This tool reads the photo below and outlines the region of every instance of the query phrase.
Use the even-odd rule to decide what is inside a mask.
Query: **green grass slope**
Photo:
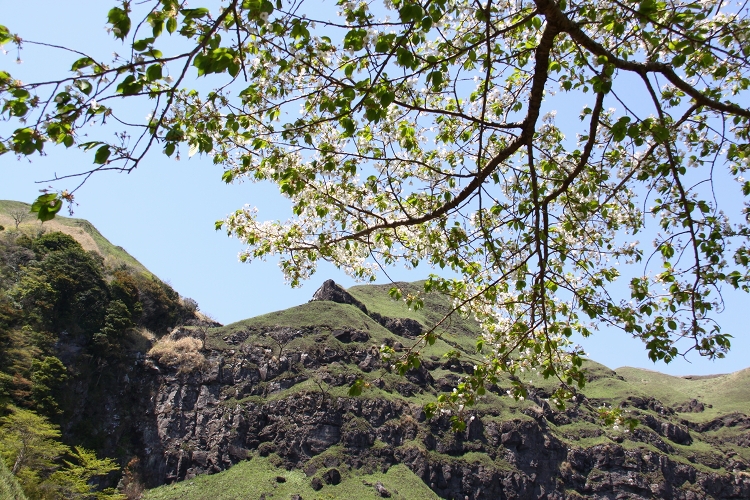
[[[723,414],[735,412],[750,414],[750,368],[728,374],[711,376],[677,377],[643,369],[625,367],[616,369],[617,374],[624,378],[627,385],[623,387],[630,394],[639,394],[654,397],[669,406],[679,405],[693,399],[712,407],[707,407],[702,413],[685,413],[684,417],[693,420],[700,421],[709,420]]]
[[[416,311],[409,309],[402,300],[393,300],[389,295],[389,291],[394,285],[388,285],[363,285],[350,288],[347,291],[366,306],[370,312],[374,312],[386,317],[415,319],[427,328],[440,324],[435,330],[445,342],[468,353],[475,353],[476,341],[479,330],[477,323],[472,319],[462,317],[458,314],[453,314],[445,320],[446,315],[452,311],[452,305],[450,299],[438,293],[431,293],[423,295],[424,307]],[[394,284],[405,294],[423,291],[424,280],[410,283],[400,282]]]
[[[393,334],[373,319],[354,306],[325,301],[314,301],[280,311],[270,313],[230,324],[212,331],[207,346],[213,348],[232,348],[220,339],[244,331],[257,331],[274,327],[326,329],[330,331],[338,329],[355,329],[365,331],[371,336],[373,344],[379,346],[384,342],[400,342],[407,349],[417,342]],[[440,322],[451,309],[450,299],[436,293],[427,294],[424,299],[425,307],[416,311],[409,309],[403,301],[392,300],[388,293],[392,285],[365,285],[349,288],[348,292],[367,307],[368,312],[391,318],[409,318],[420,322],[423,326],[428,328]],[[449,350],[458,349],[469,355],[474,354],[479,328],[473,320],[453,314],[436,329],[440,339],[433,345],[422,347],[423,356],[441,356]],[[423,282],[396,283],[405,293],[421,291]],[[304,347],[304,339],[298,339],[291,347]]]
[[[365,331],[374,331],[378,336],[388,334],[385,329],[354,306],[325,301],[307,303],[284,310],[273,312],[227,325],[216,329],[212,331],[212,336],[230,335],[236,332],[248,329],[252,330],[273,327],[304,328],[321,328],[331,330],[346,328],[354,328]]]
[[[36,218],[36,214],[30,213],[30,205],[22,202],[7,200],[0,200],[0,225],[4,226],[7,231],[16,228],[10,214],[15,211],[28,212],[28,216],[21,224],[19,229],[36,231],[42,229],[49,231],[58,231],[66,233],[73,237],[88,251],[95,251],[102,255],[107,263],[116,266],[123,264],[145,274],[151,274],[142,264],[129,254],[122,247],[114,245],[109,241],[87,220],[58,215],[53,219],[42,224]]]
[[[418,477],[405,466],[399,465],[392,467],[385,473],[358,474],[354,471],[342,477],[341,483],[337,485],[326,485],[319,491],[312,490],[309,479],[304,472],[295,470],[291,471],[274,466],[268,458],[255,457],[250,460],[242,462],[223,472],[210,476],[203,476],[147,491],[143,500],[234,500],[244,498],[252,499],[259,498],[287,500],[295,494],[306,500],[342,499],[375,500],[382,498],[373,487],[378,481],[387,489],[393,499],[413,500],[417,499],[426,500],[438,498]]]
[[[338,329],[354,329],[363,331],[370,335],[372,344],[378,346],[385,342],[401,342],[406,348],[416,342],[395,335],[354,306],[326,301],[314,301],[287,309],[244,320],[211,330],[207,338],[207,347],[217,349],[232,349],[223,339],[242,332],[250,332],[251,334],[246,341],[272,345],[260,335],[255,335],[259,332],[273,328],[312,329],[331,332]],[[422,352],[426,355],[441,355],[454,347],[453,341],[458,339],[464,348],[469,349],[473,344],[474,335],[465,334],[459,337],[455,332],[443,332],[445,339],[437,341],[434,345],[426,347]],[[303,349],[308,348],[318,341],[310,336],[296,339],[288,346],[292,349]],[[404,307],[392,311],[393,317],[411,317],[407,314],[413,312]],[[325,341],[333,346],[341,346],[328,335]],[[371,303],[363,300],[369,311]]]

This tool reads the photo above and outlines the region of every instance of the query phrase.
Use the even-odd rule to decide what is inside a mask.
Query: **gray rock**
[[[383,326],[393,333],[397,335],[412,339],[418,336],[422,333],[423,327],[418,321],[408,318],[386,318],[383,324]]]
[[[340,427],[331,425],[326,425],[324,424],[306,429],[306,438],[305,443],[313,455],[316,455],[324,451],[333,445],[339,442],[341,433]]]
[[[313,295],[311,301],[330,301],[338,303],[353,305],[367,314],[367,308],[359,301],[350,294],[342,287],[330,279],[325,281],[322,285]]]
[[[325,472],[322,476],[323,481],[327,484],[332,485],[338,485],[341,481],[341,475],[338,469],[332,468]]]
[[[369,341],[370,337],[368,333],[358,330],[350,329],[334,330],[331,335],[338,340],[343,343],[360,342],[365,342]]]
[[[318,491],[322,489],[323,488],[323,484],[320,478],[316,477],[314,477],[311,481],[311,488],[316,491]]]
[[[507,432],[502,434],[501,439],[503,446],[508,447],[516,447],[522,444],[523,440],[521,435],[518,431],[514,430],[513,431]]]
[[[692,399],[684,403],[674,406],[674,411],[681,413],[697,413],[704,412],[705,408],[704,404],[700,402],[695,399]]]
[[[676,443],[684,445],[688,445],[692,443],[692,438],[688,430],[676,424],[669,422],[662,422],[660,429],[660,434]]]
[[[385,498],[390,498],[391,494],[384,486],[379,480],[374,486],[374,488],[376,492],[380,497]]]

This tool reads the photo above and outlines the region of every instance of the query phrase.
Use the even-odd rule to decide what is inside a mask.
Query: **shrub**
[[[142,304],[139,301],[139,292],[136,279],[126,271],[120,269],[113,272],[113,280],[109,283],[109,287],[112,300],[118,300],[123,302],[127,307],[131,314],[134,323],[140,321],[143,310]]]
[[[199,311],[199,306],[197,301],[191,298],[186,297],[182,299],[183,306],[189,314],[190,313],[194,313],[198,311]]]
[[[167,332],[169,328],[174,327],[178,322],[181,314],[182,306],[179,300],[179,295],[172,287],[156,278],[142,276],[137,282],[139,294],[139,300],[142,306],[142,313],[140,325],[158,334],[162,334]]]
[[[166,336],[158,341],[148,353],[148,355],[162,365],[172,368],[177,368],[179,374],[184,374],[191,373],[195,371],[202,371],[208,368],[209,364],[204,355],[200,352],[203,346],[203,342],[198,339],[190,337],[185,337],[178,340],[172,340]]]
[[[67,234],[60,232],[53,232],[49,233],[45,233],[34,240],[32,248],[38,255],[40,259],[49,253],[55,251],[60,251],[68,249],[75,249],[79,251],[83,251],[82,247],[74,238]]]

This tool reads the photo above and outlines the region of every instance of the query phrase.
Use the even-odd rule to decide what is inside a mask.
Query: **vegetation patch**
[[[374,472],[367,474],[343,475],[340,483],[335,485],[323,483],[323,488],[317,491],[310,486],[311,480],[304,472],[296,470],[289,471],[275,466],[266,458],[256,457],[248,461],[242,462],[223,472],[212,476],[202,476],[147,491],[143,500],[204,500],[208,498],[215,500],[235,500],[239,498],[259,498],[262,494],[267,499],[288,500],[293,495],[299,495],[305,500],[352,499],[363,500],[378,500],[382,498],[374,486],[379,482],[392,494],[391,498],[399,500],[426,500],[439,498],[412,472],[404,465],[393,466],[386,472]],[[277,477],[284,477],[283,483],[278,481]]]
[[[207,369],[210,365],[202,352],[203,344],[201,340],[190,337],[185,337],[177,340],[173,340],[167,337],[163,337],[149,350],[148,355],[162,365],[177,369],[178,373],[182,374],[186,374]]]
[[[16,478],[9,470],[6,466],[3,460],[0,460],[0,498],[11,500],[28,500]]]

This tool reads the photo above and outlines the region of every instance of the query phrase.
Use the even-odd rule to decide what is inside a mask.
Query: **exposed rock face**
[[[390,498],[391,494],[379,480],[375,485],[374,488],[376,492],[380,497],[385,498]]]
[[[422,325],[418,322],[412,319],[406,318],[385,318],[383,322],[383,326],[392,332],[397,335],[406,337],[412,339],[416,337],[422,333]]]
[[[353,305],[361,310],[366,314],[368,313],[367,308],[358,300],[351,295],[342,287],[334,282],[334,281],[330,279],[325,281],[322,285],[313,295],[311,301],[330,301],[343,304],[348,304]]]
[[[304,469],[312,476],[312,485],[336,484],[341,478],[338,468],[386,469],[393,464],[404,463],[442,498],[497,499],[562,499],[574,497],[652,499],[750,498],[750,477],[739,469],[747,466],[740,461],[735,472],[710,472],[669,458],[667,442],[688,443],[691,435],[687,428],[647,414],[633,439],[644,441],[666,439],[664,453],[628,448],[614,441],[585,449],[563,442],[551,432],[550,421],[563,416],[544,405],[519,417],[498,421],[492,414],[478,414],[463,434],[451,433],[447,417],[427,422],[420,406],[399,399],[326,397],[320,392],[305,391],[272,401],[260,397],[289,383],[299,383],[305,376],[294,372],[295,353],[275,362],[261,348],[245,347],[241,351],[208,353],[212,368],[203,373],[179,376],[143,362],[137,390],[143,412],[131,429],[141,446],[139,453],[149,486],[221,471],[246,458],[251,451],[278,455],[288,466]],[[323,349],[306,357],[308,367],[362,359],[367,350],[328,352]],[[436,383],[428,376],[413,376],[409,391],[427,390]],[[746,416],[717,421],[709,427],[748,425]],[[487,461],[473,462],[460,459],[468,452],[485,454]],[[328,379],[331,385],[342,385],[352,382],[332,376]],[[345,454],[329,454],[333,445],[343,445]],[[380,497],[388,498],[388,490],[375,488]],[[578,410],[570,408],[571,417]]]
[[[679,405],[674,407],[675,411],[682,413],[697,413],[704,412],[705,408],[704,404],[692,398],[691,400]]]
[[[342,287],[330,279],[325,281],[321,287],[314,293],[311,301],[330,301],[343,304],[353,305],[369,316],[390,331],[397,335],[413,339],[422,333],[422,325],[418,322],[409,318],[394,318],[383,316],[377,313],[368,311],[367,307],[349,293]]]
[[[688,430],[682,426],[669,422],[660,421],[660,420],[650,415],[645,415],[642,420],[646,425],[655,431],[661,436],[665,437],[675,443],[683,445],[688,445],[692,443],[692,439]]]
[[[332,333],[333,337],[343,343],[360,342],[366,342],[370,339],[370,335],[366,332],[360,330],[352,329],[343,329],[339,330],[334,330]]]
[[[306,471],[315,490],[337,484],[346,470],[386,470],[394,464],[405,464],[439,496],[448,499],[539,499],[558,500],[582,497],[600,499],[750,499],[750,475],[742,458],[694,455],[695,465],[669,455],[678,447],[687,447],[699,433],[730,429],[750,429],[750,418],[742,414],[727,415],[699,425],[680,420],[674,411],[652,398],[632,398],[626,403],[643,423],[627,437],[595,425],[584,428],[574,440],[557,429],[573,422],[596,423],[596,415],[580,398],[564,412],[553,411],[540,395],[529,394],[532,401],[513,414],[487,409],[475,413],[465,432],[452,433],[447,415],[427,422],[421,405],[405,399],[411,396],[448,390],[465,374],[473,373],[473,364],[458,359],[426,359],[420,369],[409,372],[406,377],[372,383],[383,392],[354,398],[330,396],[325,387],[347,387],[356,376],[343,368],[351,365],[366,372],[383,368],[375,346],[368,345],[370,334],[353,328],[337,330],[311,327],[293,331],[297,337],[312,340],[304,352],[288,347],[282,356],[252,342],[248,332],[236,332],[223,339],[230,348],[204,351],[209,368],[185,374],[158,365],[146,358],[139,358],[109,386],[105,403],[94,416],[108,454],[126,448],[141,459],[141,475],[148,487],[223,470],[255,453],[276,458],[287,466]],[[332,300],[356,306],[355,299],[332,282],[326,282],[314,300]],[[374,491],[383,499],[392,495],[381,483]],[[318,383],[298,392],[293,388],[310,379]],[[586,447],[577,444],[577,439],[598,439],[597,444]],[[401,320],[401,325],[414,337],[418,329]],[[504,394],[502,387],[491,387],[490,392]],[[257,333],[259,339],[278,327]],[[436,381],[430,371],[442,370]],[[750,435],[743,431],[740,440]]]

